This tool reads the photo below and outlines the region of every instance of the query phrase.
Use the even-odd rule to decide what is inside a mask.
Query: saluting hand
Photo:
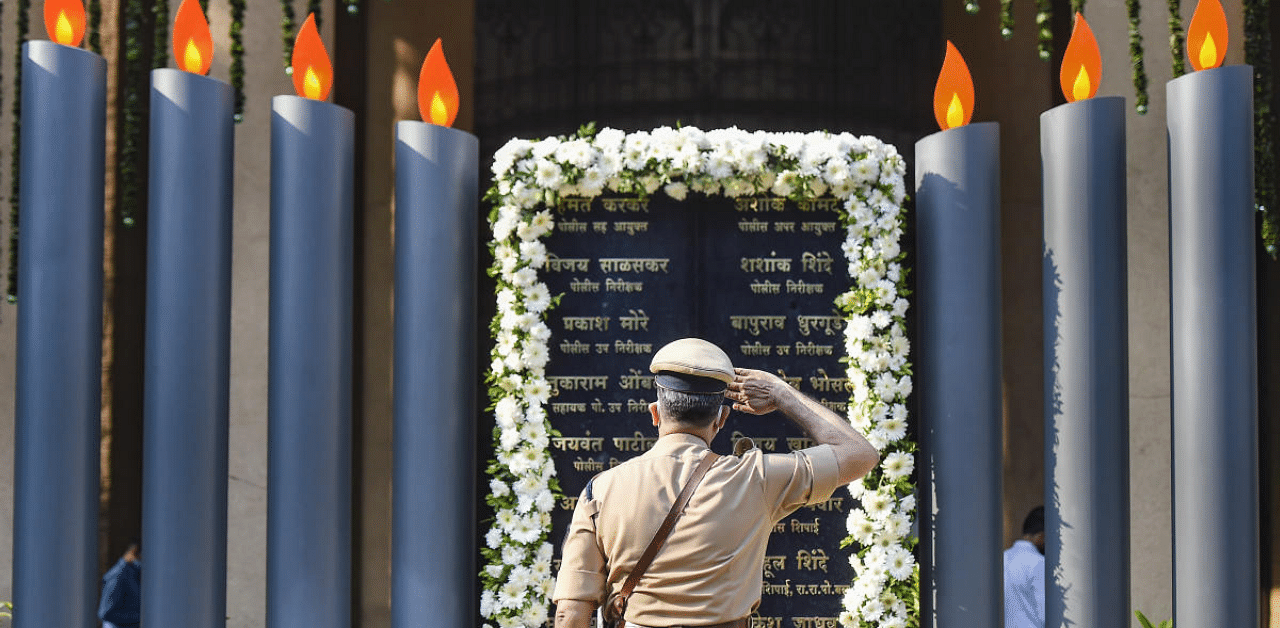
[[[733,402],[732,409],[755,415],[767,414],[777,409],[779,396],[785,393],[788,385],[777,376],[760,370],[735,368],[735,378],[729,385],[724,397]]]

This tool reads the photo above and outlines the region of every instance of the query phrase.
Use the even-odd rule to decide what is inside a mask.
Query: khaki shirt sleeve
[[[839,471],[835,453],[831,445],[820,445],[786,454],[767,454],[762,457],[765,487],[765,497],[773,513],[774,521],[779,520],[802,506],[823,502],[828,500],[839,485]]]
[[[585,491],[578,500],[562,549],[562,562],[552,597],[553,603],[565,599],[585,601],[601,604],[606,592],[606,560],[596,536],[595,519],[599,506],[598,500],[587,499]]]

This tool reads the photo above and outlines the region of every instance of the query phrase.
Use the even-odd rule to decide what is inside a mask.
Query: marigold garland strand
[[[1176,78],[1186,73],[1184,53],[1185,39],[1185,32],[1182,22],[1180,6],[1180,0],[1167,0],[1168,10],[1168,22],[1170,33],[1170,48],[1172,64],[1172,77]]]
[[[17,300],[17,273],[19,237],[20,151],[21,97],[22,47],[29,31],[29,22],[30,0],[18,0],[15,7],[17,12],[16,27],[16,50],[14,60],[14,85],[12,99],[12,131],[10,180],[10,228],[8,270],[7,277],[7,296],[10,303]]]
[[[1147,112],[1149,103],[1148,88],[1148,79],[1145,71],[1144,52],[1142,37],[1140,29],[1140,13],[1141,9],[1139,0],[1126,0],[1126,6],[1128,17],[1129,52],[1132,66],[1132,77],[1135,93],[1135,111],[1142,116]]]
[[[1269,26],[1270,11],[1269,0],[1245,0],[1245,49],[1246,63],[1253,67],[1254,76],[1255,198],[1258,209],[1262,214],[1261,235],[1265,249],[1275,259],[1277,255],[1276,171],[1274,148],[1275,115],[1272,108],[1273,92],[1271,58],[1271,36]]]

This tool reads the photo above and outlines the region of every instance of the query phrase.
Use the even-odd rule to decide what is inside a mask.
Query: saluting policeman
[[[580,496],[563,546],[563,561],[552,598],[556,605],[555,628],[587,628],[594,610],[603,604],[607,622],[622,607],[626,628],[745,628],[761,598],[764,552],[774,524],[800,507],[826,501],[837,488],[863,476],[878,463],[879,453],[845,420],[771,374],[759,370],[735,369],[727,355],[713,343],[688,337],[666,345],[655,354],[649,368],[654,374],[658,400],[649,407],[659,438],[651,451],[595,476]],[[786,454],[765,454],[756,448],[737,456],[716,457],[708,447],[729,416],[726,398],[738,410],[758,416],[779,410],[819,445]],[[649,545],[660,545],[628,596],[620,596]],[[668,515],[676,519],[663,544],[653,542]],[[687,485],[692,492],[682,515],[673,506]],[[694,483],[695,470],[706,474]],[[698,469],[708,455],[707,468]]]

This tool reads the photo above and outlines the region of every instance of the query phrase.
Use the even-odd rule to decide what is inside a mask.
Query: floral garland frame
[[[733,197],[770,194],[800,202],[830,196],[840,201],[851,287],[834,300],[845,319],[845,362],[852,391],[848,418],[881,452],[882,464],[848,490],[858,504],[847,517],[848,535],[840,546],[857,545],[848,558],[857,575],[843,598],[840,624],[846,627],[912,628],[919,625],[919,568],[912,554],[918,540],[913,531],[916,503],[913,475],[916,444],[908,438],[906,399],[912,391],[909,345],[905,332],[908,286],[901,247],[905,217],[904,161],[894,147],[873,137],[823,133],[775,133],[666,127],[631,133],[588,125],[573,136],[531,140],[513,139],[496,152],[492,169],[495,184],[487,191],[493,262],[487,273],[496,281],[497,311],[489,327],[495,343],[487,376],[495,458],[486,466],[490,479],[486,501],[495,514],[484,540],[480,609],[488,628],[539,627],[546,622],[553,585],[550,511],[562,496],[548,448],[555,433],[544,410],[551,394],[544,370],[549,359],[547,313],[559,303],[537,274],[548,258],[543,238],[556,226],[552,209],[564,198],[594,198],[605,193],[646,197],[661,191],[677,201],[692,193]]]

